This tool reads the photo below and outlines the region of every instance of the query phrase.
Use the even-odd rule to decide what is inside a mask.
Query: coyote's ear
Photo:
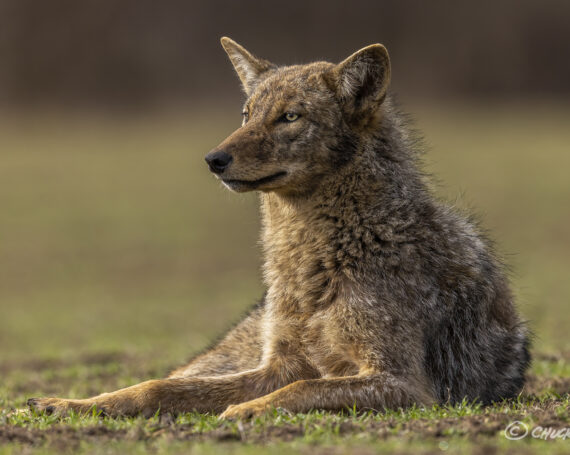
[[[257,58],[250,53],[239,44],[227,37],[222,37],[221,42],[222,46],[228,55],[242,83],[244,90],[248,96],[252,93],[255,87],[261,81],[263,73],[277,67],[266,60]]]
[[[386,48],[380,44],[373,44],[356,52],[332,69],[337,95],[340,100],[355,112],[360,111],[373,111],[381,104],[385,97],[390,80],[390,60]]]

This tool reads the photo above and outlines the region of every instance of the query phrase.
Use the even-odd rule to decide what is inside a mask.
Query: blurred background
[[[202,157],[240,124],[243,94],[218,40],[228,35],[258,55],[284,65],[319,60],[339,61],[368,43],[383,42],[391,52],[393,89],[406,111],[412,113],[427,145],[426,168],[438,178],[437,193],[457,206],[477,212],[510,267],[519,306],[536,333],[535,348],[546,352],[570,349],[570,152],[570,3],[566,0],[500,0],[492,2],[458,2],[450,0],[303,1],[273,2],[110,0],[0,0],[0,360],[46,356],[62,357],[80,352],[126,351],[162,359],[165,364],[177,364],[235,321],[261,294],[257,196],[229,194],[209,173]]]

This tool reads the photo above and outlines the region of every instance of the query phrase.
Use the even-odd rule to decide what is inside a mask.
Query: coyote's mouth
[[[285,171],[281,171],[274,174],[255,180],[224,179],[222,179],[223,183],[231,189],[235,191],[243,191],[252,190],[263,185],[270,183],[286,175],[288,173]]]

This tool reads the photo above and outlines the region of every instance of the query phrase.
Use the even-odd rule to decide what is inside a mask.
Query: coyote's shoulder
[[[241,126],[205,158],[211,170],[232,191],[261,191],[265,294],[261,303],[218,343],[164,380],[149,382],[87,400],[46,399],[33,402],[36,406],[83,410],[95,404],[111,414],[153,413],[159,408],[163,411],[225,411],[223,417],[247,417],[277,406],[297,413],[315,408],[337,410],[347,407],[382,409],[419,404],[480,400],[486,403],[518,395],[529,361],[527,332],[516,311],[504,271],[487,240],[470,220],[434,198],[416,162],[417,145],[389,95],[390,63],[386,49],[378,44],[364,48],[337,65],[323,62],[281,68],[256,57],[228,38],[221,41],[237,71],[247,96]]]

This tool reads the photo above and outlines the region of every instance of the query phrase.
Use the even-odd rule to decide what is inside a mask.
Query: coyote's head
[[[388,54],[384,46],[376,44],[361,49],[339,64],[320,62],[303,65],[279,67],[265,60],[257,58],[231,39],[224,37],[221,42],[236,70],[248,98],[243,106],[243,125],[205,157],[209,167],[230,189],[240,192],[254,190],[273,191],[285,194],[300,194],[308,192],[317,185],[323,175],[329,175],[353,159],[359,144],[368,131],[373,131],[382,116],[381,109],[390,79],[390,64]]]

